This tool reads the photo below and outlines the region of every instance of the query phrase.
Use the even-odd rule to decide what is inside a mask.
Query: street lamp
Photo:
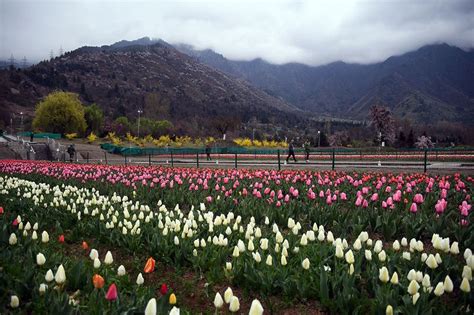
[[[20,112],[21,120],[21,129],[20,129],[22,133],[23,131],[23,112]]]
[[[320,131],[319,130],[317,131],[318,135],[318,149],[320,146]]]
[[[138,130],[137,135],[138,133],[138,139],[140,136],[140,115],[144,112],[140,109],[136,112],[138,112]]]

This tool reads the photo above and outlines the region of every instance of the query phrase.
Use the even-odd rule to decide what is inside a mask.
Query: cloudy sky
[[[16,59],[40,60],[48,58],[52,48],[56,55],[61,45],[66,52],[85,45],[101,46],[124,39],[131,40],[146,36],[163,39],[171,43],[188,43],[199,49],[210,48],[231,59],[248,60],[260,57],[274,63],[298,62],[315,65],[341,60],[348,62],[369,63],[380,61],[392,55],[401,54],[428,44],[445,42],[466,49],[474,48],[474,0],[366,0],[362,1],[314,0],[170,0],[166,1],[136,0],[0,0],[0,58],[7,59],[12,53]]]

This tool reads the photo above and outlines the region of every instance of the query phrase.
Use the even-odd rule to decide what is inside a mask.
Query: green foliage
[[[124,116],[120,116],[114,121],[113,126],[113,132],[118,135],[120,136],[124,136],[127,132],[129,132],[131,127],[128,118]]]
[[[42,131],[65,134],[66,133],[77,133],[81,134],[85,132],[86,126],[86,122],[84,116],[84,109],[79,99],[77,94],[66,92],[57,91],[51,93],[37,105],[33,122],[33,129]]]
[[[87,125],[87,129],[92,132],[97,133],[101,131],[103,125],[104,117],[103,111],[101,109],[98,105],[94,103],[92,105],[85,107],[85,118]]]
[[[140,118],[140,135],[151,135],[155,137],[159,137],[163,135],[168,133],[173,127],[173,125],[170,121],[166,120],[155,120],[147,118]],[[138,131],[138,119],[134,125],[132,129],[134,133]]]

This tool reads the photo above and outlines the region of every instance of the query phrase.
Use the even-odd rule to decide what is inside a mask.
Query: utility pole
[[[59,56],[62,56],[63,54],[63,49],[61,44],[59,51]]]
[[[144,112],[140,109],[136,112],[138,112],[138,130],[137,135],[138,133],[138,139],[140,136],[140,115]]]
[[[318,135],[318,149],[320,146],[320,141],[321,133],[319,129],[317,133]]]
[[[26,68],[27,66],[27,60],[25,55],[22,60],[22,68]]]
[[[51,48],[50,55],[50,59],[51,61],[54,57],[54,53],[52,49]]]

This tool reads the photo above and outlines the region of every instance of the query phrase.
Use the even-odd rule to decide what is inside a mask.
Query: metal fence
[[[364,168],[394,168],[423,170],[439,168],[474,168],[474,149],[432,149],[418,150],[414,149],[404,150],[353,149],[326,148],[322,149],[312,149],[307,157],[305,150],[295,150],[296,162],[289,156],[287,150],[275,149],[212,148],[208,153],[205,148],[171,148],[163,148],[143,149],[140,155],[134,154],[113,154],[103,150],[103,156],[82,151],[77,153],[73,160],[79,162],[109,164],[140,165],[160,165],[198,167],[216,167],[247,168],[256,167],[277,169],[306,168],[314,167],[331,169]],[[69,160],[63,153],[63,161]]]

